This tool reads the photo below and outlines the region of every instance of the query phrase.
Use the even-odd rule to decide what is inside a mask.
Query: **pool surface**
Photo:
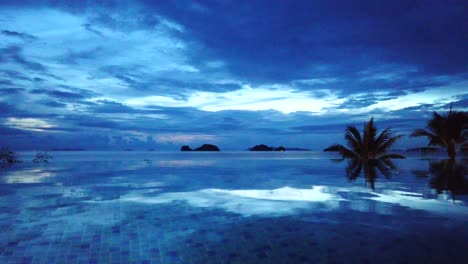
[[[260,153],[242,152],[196,153],[125,152],[51,152],[53,159],[48,163],[32,163],[33,153],[21,153],[20,157],[25,162],[0,170],[0,263],[278,263],[462,263],[468,259],[468,185],[466,159],[451,161],[434,158],[422,158],[414,157],[388,164],[339,161],[321,153],[305,152]]]

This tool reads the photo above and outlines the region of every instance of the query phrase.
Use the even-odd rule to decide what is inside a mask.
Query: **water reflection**
[[[53,180],[51,178],[57,175],[53,171],[41,169],[42,168],[36,168],[34,169],[27,169],[9,172],[6,176],[2,178],[1,182],[9,184],[24,183],[42,183]]]
[[[430,162],[429,165],[428,171],[413,171],[413,175],[414,174],[419,177],[430,177],[430,186],[437,191],[438,195],[439,194],[451,193],[453,200],[455,197],[455,195],[464,195],[468,194],[468,180],[466,176],[466,167],[465,162],[459,163],[454,159],[448,159],[435,162]]]
[[[347,201],[338,194],[336,187],[320,186],[313,186],[309,189],[302,189],[285,186],[285,187],[274,189],[240,189],[236,190],[222,189],[202,189],[194,191],[179,192],[153,193],[147,190],[134,190],[121,197],[118,202],[126,202],[144,204],[165,204],[177,202],[183,202],[194,207],[203,208],[215,208],[238,214],[246,217],[256,215],[280,216],[294,214],[302,209],[324,211],[338,210],[340,206],[340,201]]]
[[[213,160],[160,160],[156,163],[161,167],[184,167],[203,166],[210,166],[214,164]]]
[[[359,176],[363,174],[365,178],[366,184],[369,183],[371,189],[374,190],[375,188],[375,180],[379,174],[387,178],[390,178],[392,174],[397,168],[391,159],[385,158],[381,158],[379,159],[351,159],[348,161],[348,165],[346,169],[346,174],[348,178],[352,181],[356,180]]]

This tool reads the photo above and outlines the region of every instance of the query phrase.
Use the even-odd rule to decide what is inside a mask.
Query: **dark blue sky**
[[[0,1],[0,144],[16,149],[31,149],[73,147],[92,149],[152,148],[175,151],[183,144],[198,145],[211,142],[225,149],[243,149],[259,143],[321,149],[332,143],[343,142],[343,131],[348,123],[360,125],[374,115],[379,128],[390,127],[405,135],[414,128],[423,127],[433,111],[446,111],[451,101],[456,110],[468,110],[468,18],[468,5],[466,1],[133,1],[34,1]],[[405,139],[399,146],[404,147],[424,142]]]

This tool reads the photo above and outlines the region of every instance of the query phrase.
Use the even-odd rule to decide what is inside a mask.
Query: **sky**
[[[423,128],[433,111],[446,112],[452,102],[454,110],[468,111],[468,2],[462,1],[281,1],[84,1],[4,1],[0,1],[0,145],[19,150],[34,150],[60,148],[178,150],[183,144],[195,147],[205,143],[215,144],[223,150],[243,150],[257,144],[304,148],[320,150],[334,143],[344,143],[344,130],[348,124],[360,127],[373,116],[378,129],[390,127],[397,133],[408,135],[413,129]],[[428,143],[424,140],[404,138],[395,148],[405,148]]]

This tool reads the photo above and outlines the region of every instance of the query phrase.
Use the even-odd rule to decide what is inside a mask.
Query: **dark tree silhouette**
[[[431,180],[429,181],[431,188],[436,190],[439,195],[445,192],[449,192],[452,196],[453,200],[456,195],[468,195],[468,184],[466,160],[462,160],[461,164],[456,162],[458,161],[454,159],[446,159],[448,160],[434,161],[430,161],[428,170],[413,170],[412,172],[415,176],[423,178],[428,178]]]
[[[17,158],[16,153],[12,151],[7,148],[1,148],[0,151],[0,167],[4,167],[7,166],[20,162]]]
[[[392,171],[398,169],[391,160],[390,158],[370,159],[364,159],[357,158],[349,160],[348,165],[346,169],[346,174],[348,178],[352,181],[356,180],[363,172],[367,184],[368,182],[374,191],[375,185],[375,180],[379,173],[387,178],[390,178],[392,174]]]
[[[33,162],[38,163],[48,163],[50,158],[51,160],[53,157],[47,153],[45,152],[39,152],[39,154],[38,152],[33,160]]]
[[[462,164],[457,164],[454,159],[449,159],[438,162],[434,162],[430,163],[429,169],[429,173],[433,176],[430,182],[432,188],[436,189],[439,194],[446,190],[451,192],[453,196],[454,195],[463,195],[468,194],[468,180],[466,176],[466,167]]]
[[[465,143],[468,136],[467,129],[468,131],[468,113],[455,111],[450,110],[447,115],[441,115],[434,111],[432,119],[427,122],[427,130],[423,129],[416,129],[409,135],[412,137],[419,137],[423,136],[429,138],[429,146],[439,146],[446,149],[448,157],[452,159],[456,157],[457,149],[457,145]]]
[[[344,158],[363,159],[384,159],[382,160],[393,158],[406,158],[398,154],[387,153],[396,141],[402,137],[402,135],[396,135],[388,128],[384,130],[377,137],[377,129],[374,124],[373,118],[372,117],[368,123],[364,123],[363,134],[361,135],[355,126],[347,126],[346,130],[345,138],[348,144],[349,148],[347,148],[340,144],[335,144],[323,150],[326,151],[335,151],[340,153]]]

